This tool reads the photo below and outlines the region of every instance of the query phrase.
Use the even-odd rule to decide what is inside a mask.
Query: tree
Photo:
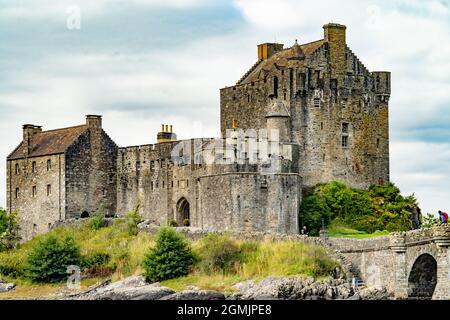
[[[20,239],[19,232],[20,228],[19,225],[19,221],[17,212],[13,212],[8,215],[5,210],[0,208],[0,252],[3,251],[12,249],[19,243]]]
[[[146,255],[143,263],[144,275],[148,281],[154,282],[171,279],[183,276],[188,274],[190,268],[195,261],[194,255],[185,238],[180,234],[176,232],[173,228],[165,227],[158,232],[156,244]]]
[[[26,262],[25,273],[29,279],[35,282],[56,282],[64,280],[68,276],[67,271],[67,267],[71,265],[80,265],[82,261],[79,247],[71,236],[67,236],[60,240],[54,235],[49,235],[40,241],[31,251]]]

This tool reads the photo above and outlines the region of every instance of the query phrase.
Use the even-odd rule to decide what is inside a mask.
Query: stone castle
[[[346,26],[328,23],[324,27],[324,39],[305,44],[296,43],[288,48],[276,43],[265,43],[257,46],[257,61],[234,86],[220,89],[221,139],[177,140],[171,126],[163,125],[156,144],[119,148],[102,128],[102,116],[88,115],[84,125],[68,128],[46,131],[39,126],[28,124],[23,126],[23,140],[7,159],[7,205],[9,213],[18,210],[24,239],[47,231],[55,224],[73,218],[87,217],[99,210],[107,216],[120,216],[139,207],[140,214],[156,224],[163,225],[169,222],[212,230],[257,231],[294,234],[299,232],[299,210],[303,191],[317,184],[337,179],[345,181],[353,187],[364,188],[377,183],[382,184],[389,181],[389,140],[388,105],[390,94],[390,72],[370,72],[346,44]]]

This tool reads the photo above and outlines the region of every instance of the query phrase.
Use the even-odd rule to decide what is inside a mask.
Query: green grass
[[[345,238],[363,239],[389,235],[389,231],[377,231],[371,234],[353,229],[344,226],[338,225],[331,225],[328,230],[328,234],[330,237]]]
[[[199,263],[193,266],[188,276],[162,282],[162,284],[177,290],[183,290],[190,286],[195,286],[209,290],[219,290],[225,292],[233,292],[232,286],[239,282],[250,279],[258,281],[268,276],[288,276],[297,275],[312,276],[319,279],[328,275],[339,264],[327,254],[326,249],[321,246],[293,241],[252,241],[236,240],[229,238],[239,250],[239,258],[228,272],[218,270],[206,271]],[[115,281],[131,275],[143,274],[142,264],[145,254],[155,243],[154,237],[144,233],[130,236],[125,221],[118,220],[113,225],[94,230],[87,224],[76,227],[62,227],[49,232],[58,237],[63,237],[70,234],[79,245],[83,256],[98,253],[104,253],[110,256],[104,273],[94,275],[92,279],[87,279],[82,282],[83,288],[103,280],[110,278]],[[15,271],[8,276],[2,275],[0,269],[0,278],[18,285],[16,289],[8,293],[0,294],[0,299],[34,298],[52,295],[59,292],[67,292],[66,283],[54,284],[33,284],[23,276],[23,271],[28,253],[38,241],[48,235],[41,235],[23,244],[12,251],[0,253],[0,266],[6,266]],[[201,239],[196,241],[189,241],[194,253],[201,257],[204,243]]]

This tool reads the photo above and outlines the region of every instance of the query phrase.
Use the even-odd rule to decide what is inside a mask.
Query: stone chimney
[[[258,54],[258,61],[265,60],[269,58],[276,53],[282,51],[284,46],[283,44],[271,43],[263,43],[265,44],[260,44],[257,46]]]
[[[324,32],[324,40],[328,43],[329,53],[329,59],[331,67],[331,74],[332,78],[338,79],[338,75],[344,74],[346,70],[347,65],[346,56],[346,26],[340,24],[330,23],[323,26]]]
[[[177,137],[175,133],[173,133],[173,127],[171,124],[169,130],[169,125],[166,125],[162,124],[161,127],[161,133],[160,131],[157,135],[157,143],[165,142],[176,141],[177,139]]]
[[[23,130],[23,142],[26,146],[25,150],[29,155],[32,148],[32,141],[34,136],[42,132],[42,128],[43,127],[30,124],[25,124],[22,126]]]
[[[86,115],[86,125],[90,128],[94,128],[101,129],[102,127],[102,116],[100,115]]]

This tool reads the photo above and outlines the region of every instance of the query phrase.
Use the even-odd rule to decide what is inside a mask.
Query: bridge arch
[[[433,255],[426,253],[419,255],[415,261],[409,273],[408,280],[408,298],[413,299],[432,299],[437,283],[437,261]]]
[[[190,226],[190,205],[188,200],[184,197],[183,197],[178,200],[176,207],[176,216],[177,224],[180,226]]]

